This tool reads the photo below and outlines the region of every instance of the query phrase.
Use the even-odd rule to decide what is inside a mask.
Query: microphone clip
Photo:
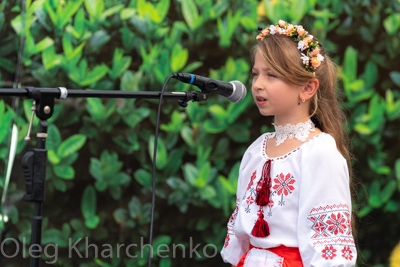
[[[178,100],[178,104],[182,107],[184,108],[187,107],[189,101],[196,102],[205,101],[208,99],[208,95],[202,92],[194,91],[188,91],[190,92],[185,92],[185,96],[187,96],[183,99]]]

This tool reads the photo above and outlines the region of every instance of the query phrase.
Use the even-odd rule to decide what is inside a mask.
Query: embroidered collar
[[[310,133],[311,132],[315,131],[315,126],[313,122],[309,119],[306,122],[302,123],[302,122],[295,125],[290,124],[286,124],[285,126],[280,125],[276,125],[273,123],[275,130],[274,136],[276,137],[276,146],[278,146],[283,143],[286,139],[291,139],[295,138],[301,142],[305,142],[307,139]]]

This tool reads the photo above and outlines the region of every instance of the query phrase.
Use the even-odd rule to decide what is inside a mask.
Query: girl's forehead
[[[269,70],[269,69],[263,58],[257,53],[255,57],[254,62],[253,68],[257,68],[262,69]]]

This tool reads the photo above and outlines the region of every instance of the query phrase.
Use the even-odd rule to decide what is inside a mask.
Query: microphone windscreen
[[[239,81],[230,81],[230,82],[233,86],[233,90],[232,94],[228,97],[226,98],[231,102],[236,103],[242,101],[246,95],[247,91],[245,86],[244,85],[244,84]]]

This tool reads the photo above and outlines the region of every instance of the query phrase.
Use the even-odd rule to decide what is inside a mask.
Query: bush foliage
[[[211,1],[205,0],[106,0],[16,0],[0,2],[0,87],[13,87],[17,69],[22,67],[21,86],[133,91],[160,91],[164,80],[173,72],[191,72],[225,81],[240,80],[250,88],[249,50],[255,39],[257,26],[277,22],[280,18],[303,26],[320,39],[337,64],[338,76],[343,93],[343,105],[348,113],[347,129],[352,138],[355,174],[360,182],[358,198],[353,201],[358,213],[359,266],[387,266],[390,253],[400,239],[398,224],[400,220],[400,133],[400,2],[395,0],[378,1],[308,0],[264,1],[248,0]],[[58,244],[59,252],[56,266],[146,266],[149,250],[131,252],[139,257],[115,256],[116,244],[142,244],[148,241],[151,204],[151,172],[157,100],[69,98],[55,102],[55,111],[49,122],[47,146],[48,156],[42,244]],[[237,172],[241,156],[251,141],[270,128],[270,118],[261,119],[249,94],[242,102],[233,104],[218,96],[211,96],[207,102],[189,104],[183,109],[174,101],[164,100],[163,104],[157,162],[154,248],[161,244],[183,244],[187,248],[200,244],[199,254],[191,254],[190,250],[178,249],[176,255],[165,253],[168,257],[153,257],[153,264],[157,266],[222,266],[220,255],[206,257],[214,253],[208,243],[221,250],[226,232],[226,222],[235,204]],[[15,238],[29,245],[33,205],[22,200],[25,188],[20,162],[23,155],[29,148],[36,146],[36,138],[26,145],[24,138],[28,130],[32,101],[28,99],[18,99],[11,109],[11,99],[3,98],[0,102],[0,187],[3,193],[0,224],[2,239]],[[9,157],[12,124],[18,132],[15,165],[10,179],[5,175]],[[82,256],[69,257],[68,245],[86,237],[100,248],[99,256],[93,248],[85,255],[84,240],[77,247]],[[27,254],[19,253],[15,258],[0,259],[2,266],[17,266],[28,263]],[[184,91],[195,90],[187,85],[170,81],[167,91]],[[112,244],[115,257],[106,257],[111,253],[100,254],[103,244]],[[6,242],[3,249],[10,255],[15,249],[15,242]],[[23,51],[21,65],[17,64],[19,51]],[[39,121],[35,117],[32,137]]]

